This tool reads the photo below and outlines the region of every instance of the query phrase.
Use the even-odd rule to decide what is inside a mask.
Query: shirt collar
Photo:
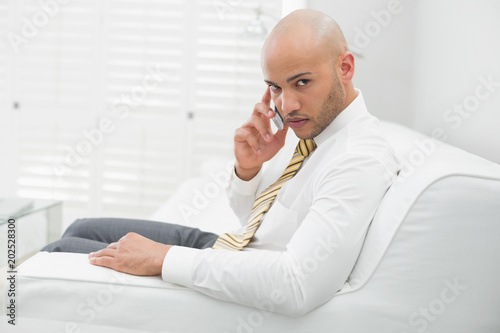
[[[367,115],[368,113],[361,91],[359,89],[355,89],[357,96],[328,126],[318,135],[314,139],[315,143],[319,146],[329,138],[334,135],[338,132],[348,124],[360,116]]]

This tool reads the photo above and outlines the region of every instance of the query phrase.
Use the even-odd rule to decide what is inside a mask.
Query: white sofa
[[[345,286],[330,301],[302,317],[294,318],[220,301],[183,287],[163,282],[159,277],[136,277],[89,265],[85,255],[39,253],[19,267],[18,280],[19,329],[24,327],[46,332],[325,332],[357,332],[411,333],[415,332],[492,333],[500,330],[500,166],[395,124],[383,123],[389,139],[402,160],[403,169],[383,200],[371,225],[359,258]],[[226,173],[225,166],[207,171],[204,177],[189,180],[166,205],[155,213],[152,219],[178,222],[218,232],[232,228],[236,222],[221,188]],[[270,301],[260,305],[270,311],[274,304]],[[227,218],[215,218],[215,211]]]

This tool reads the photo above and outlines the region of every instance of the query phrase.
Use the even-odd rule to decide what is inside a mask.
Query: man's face
[[[306,40],[305,43],[300,37],[285,41],[281,40],[275,43],[271,43],[264,48],[263,59],[263,68],[265,81],[271,88],[271,95],[274,102],[285,121],[300,139],[314,138],[323,131],[345,107],[346,95],[344,87],[338,77],[337,64],[338,59],[334,59],[317,47]]]

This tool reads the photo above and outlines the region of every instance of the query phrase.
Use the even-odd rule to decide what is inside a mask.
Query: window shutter
[[[192,165],[199,165],[202,161],[215,156],[232,157],[234,130],[241,125],[249,118],[255,104],[260,101],[265,90],[261,69],[260,60],[261,47],[264,41],[264,36],[248,33],[247,28],[261,11],[260,20],[267,29],[271,29],[280,17],[281,9],[281,1],[224,1],[199,1],[198,10],[196,14],[196,41],[194,45],[194,89],[190,109],[193,113],[192,124],[193,138]],[[192,170],[196,173],[200,170]]]
[[[47,2],[25,0],[16,2],[13,32],[25,38],[14,54],[14,84],[13,100],[18,106],[16,111],[17,125],[18,160],[17,169],[17,195],[23,197],[46,198],[65,200],[66,214],[77,216],[83,212],[88,212],[92,207],[92,182],[94,174],[93,147],[86,143],[84,131],[93,127],[100,105],[97,96],[100,89],[99,82],[99,69],[94,66],[99,56],[98,47],[100,14],[98,10],[98,1],[78,1],[61,4],[57,1],[46,7]]]
[[[104,85],[106,113],[113,121],[114,131],[106,138],[100,160],[100,181],[101,213],[108,216],[145,217],[166,200],[185,176],[182,166],[183,153],[186,149],[185,142],[185,102],[187,98],[186,85],[189,79],[183,72],[188,68],[186,61],[186,49],[189,42],[189,34],[185,31],[189,20],[187,5],[185,1],[174,0],[166,1],[153,1],[135,0],[133,1],[109,1],[105,9],[105,40],[103,47],[105,68]]]
[[[10,86],[12,75],[12,52],[8,40],[8,32],[10,29],[10,24],[9,5],[4,2],[0,2],[0,151],[4,163],[0,163],[0,175],[5,175],[4,178],[10,172],[8,164],[4,162],[9,160],[9,164],[13,162],[11,159],[15,159],[15,148],[12,146],[10,137],[13,132],[10,129],[12,123],[10,119],[11,113]],[[2,188],[0,188],[0,197],[8,195],[9,189],[13,188],[12,177],[8,177],[11,179],[2,179]]]
[[[6,111],[9,107],[8,103],[9,97],[9,80],[11,77],[11,73],[9,69],[11,66],[11,52],[10,47],[8,39],[8,32],[10,29],[10,16],[8,11],[9,7],[6,3],[0,1],[0,104],[1,116],[3,116],[7,113]]]
[[[260,68],[260,48],[265,37],[246,33],[247,26],[262,12],[260,20],[270,29],[280,17],[281,2],[248,1],[162,0],[70,1],[61,6],[35,36],[21,45],[18,53],[14,55],[11,96],[0,97],[18,103],[19,108],[16,112],[16,140],[18,156],[15,176],[18,196],[61,199],[65,201],[65,223],[82,216],[116,216],[145,218],[166,199],[185,178],[199,174],[202,161],[214,157],[232,158],[233,133],[249,116],[265,89]],[[21,31],[25,22],[40,14],[41,3],[34,0],[12,1],[14,31]],[[4,14],[0,6],[0,25]]]

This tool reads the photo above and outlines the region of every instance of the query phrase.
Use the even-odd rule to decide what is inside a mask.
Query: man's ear
[[[344,85],[350,83],[354,75],[355,68],[355,64],[354,57],[351,52],[344,52],[344,53],[340,55],[339,60],[341,73],[340,74],[340,79]]]

